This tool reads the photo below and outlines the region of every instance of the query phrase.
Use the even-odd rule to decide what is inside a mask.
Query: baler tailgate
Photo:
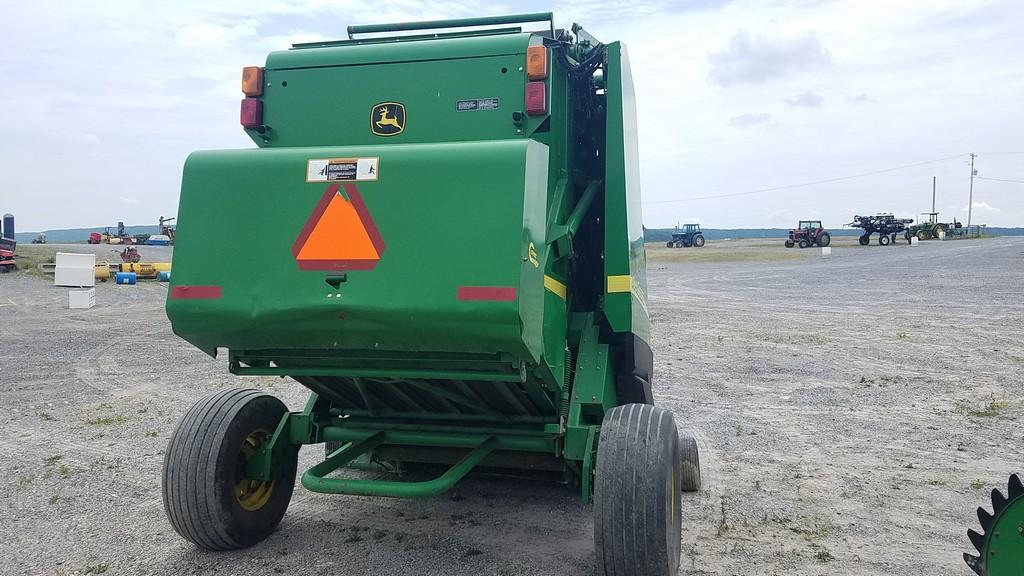
[[[546,147],[533,141],[498,142],[344,148],[309,148],[195,153],[187,162],[181,200],[182,212],[168,312],[177,333],[202,349],[230,348],[240,361],[268,369],[270,362],[298,369],[297,374],[313,374],[319,368],[371,369],[381,364],[384,352],[404,356],[409,352],[438,354],[435,364],[474,362],[473,354],[501,355],[506,370],[519,371],[515,359],[537,358],[541,337],[540,314],[544,275],[528,259],[529,245],[543,246],[546,202]],[[377,173],[371,181],[307,182],[308,167],[322,160],[374,158]],[[220,286],[219,299],[174,298],[194,286]],[[220,230],[219,250],[211,250],[203,231]]]

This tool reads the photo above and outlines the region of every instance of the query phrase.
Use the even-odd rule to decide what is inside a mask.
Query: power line
[[[975,176],[976,179],[985,180],[1004,182],[1013,183],[1024,184],[1024,181],[1007,179],[995,178]]]
[[[965,155],[963,154],[956,155],[899,166],[873,171],[795,184],[730,193],[679,199],[642,202],[644,204],[664,204],[742,196],[817,185],[865,177],[885,173],[961,158]]]

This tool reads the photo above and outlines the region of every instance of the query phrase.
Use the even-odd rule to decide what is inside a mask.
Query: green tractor
[[[667,248],[695,247],[699,248],[705,246],[705,238],[700,228],[699,224],[694,223],[692,224],[685,224],[683,228],[676,226],[671,239],[666,244]]]
[[[595,543],[601,574],[675,575],[680,564],[682,492],[700,489],[698,444],[678,428],[676,415],[654,404],[634,95],[626,48],[621,42],[601,43],[579,26],[556,31],[550,13],[350,27],[348,39],[295,45],[242,72],[241,125],[260,149],[194,152],[184,164],[174,262],[166,309],[175,333],[212,357],[225,352],[229,371],[237,376],[287,376],[311,391],[305,407],[295,412],[264,391],[231,388],[198,401],[177,424],[165,456],[162,487],[166,515],[179,535],[205,550],[229,550],[254,545],[274,531],[287,509],[297,474],[306,490],[332,494],[417,498],[441,495],[477,467],[554,472],[593,505]],[[331,476],[342,467],[361,468],[370,461],[397,470],[406,465],[441,465],[444,472],[429,481]],[[325,460],[299,474],[296,458],[301,445],[327,444]],[[544,22],[544,30],[529,33],[513,23]],[[223,233],[257,228],[258,236]],[[436,29],[446,32],[395,35]]]
[[[925,240],[944,237],[949,234],[951,230],[962,228],[963,224],[955,220],[951,223],[942,223],[938,222],[938,212],[921,213],[929,217],[927,222],[920,222],[909,227],[905,233],[905,238],[909,240],[912,237],[916,237],[920,240]]]

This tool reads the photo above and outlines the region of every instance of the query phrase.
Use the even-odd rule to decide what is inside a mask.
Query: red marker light
[[[241,125],[245,128],[255,128],[262,125],[262,101],[256,98],[246,98],[241,101],[240,118]]]
[[[525,93],[525,105],[527,114],[533,116],[546,114],[547,110],[546,105],[546,84],[542,81],[532,82],[527,83]]]

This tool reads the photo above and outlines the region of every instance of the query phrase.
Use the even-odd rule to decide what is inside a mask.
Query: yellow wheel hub
[[[234,490],[237,501],[242,508],[248,511],[256,511],[262,508],[269,500],[273,491],[273,481],[263,480],[252,480],[245,477],[245,467],[266,441],[269,437],[269,433],[261,429],[250,433],[242,443],[239,460],[240,468]]]

